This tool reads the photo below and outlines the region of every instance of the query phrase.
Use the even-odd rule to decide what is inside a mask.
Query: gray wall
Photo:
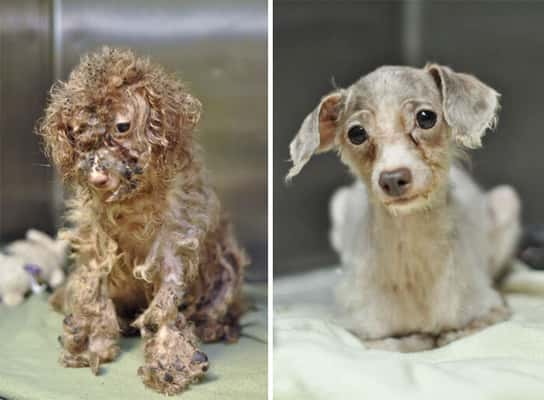
[[[2,34],[2,44],[10,37],[12,48],[2,45],[2,101],[16,102],[7,109],[2,108],[2,122],[0,126],[2,170],[1,240],[7,240],[20,236],[32,225],[54,231],[54,211],[60,191],[52,184],[53,178],[49,169],[31,164],[28,148],[42,164],[36,138],[32,134],[32,126],[43,110],[46,92],[54,79],[65,79],[82,54],[103,45],[130,47],[142,55],[147,55],[170,70],[178,73],[205,107],[199,130],[211,177],[235,223],[241,240],[253,259],[253,266],[248,273],[251,279],[264,279],[266,274],[267,230],[266,202],[267,84],[267,0],[204,1],[190,0],[169,1],[165,0],[150,1],[142,0],[91,1],[77,0],[21,1],[10,0],[13,15],[4,15],[8,3],[0,3],[0,14],[11,24],[7,35]],[[28,21],[30,32],[42,29],[39,43],[30,33],[21,32],[20,20],[24,18],[28,8],[42,16],[40,23],[34,18]],[[13,90],[24,80],[26,91]],[[10,69],[4,72],[4,63],[10,64]],[[21,180],[13,171],[22,176],[31,178]]]
[[[37,0],[20,1],[14,0],[8,0],[0,2],[0,240],[9,240],[19,237],[27,227],[33,227],[51,232],[53,223],[51,188],[53,174],[42,155],[41,150],[33,130],[36,120],[43,110],[43,106],[51,81],[50,30],[49,20],[50,6],[47,1]]]
[[[316,156],[287,187],[282,181],[288,169],[288,145],[306,114],[316,106],[321,96],[332,89],[331,76],[341,86],[347,86],[360,76],[383,64],[407,64],[422,66],[427,61],[434,61],[449,65],[458,71],[471,72],[503,94],[499,126],[495,132],[486,137],[483,148],[472,153],[474,175],[484,187],[506,182],[514,185],[522,193],[524,223],[544,223],[544,156],[544,116],[542,112],[544,85],[544,2],[504,1],[407,1],[403,2],[329,1],[297,1],[275,0],[274,5],[274,269],[276,274],[293,273],[336,263],[337,259],[328,242],[328,201],[334,189],[352,180],[344,166],[331,154]]]

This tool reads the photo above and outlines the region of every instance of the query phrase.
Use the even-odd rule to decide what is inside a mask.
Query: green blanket
[[[421,400],[540,400],[544,399],[544,272],[530,270],[518,264],[501,287],[514,313],[512,318],[436,350],[405,354],[366,349],[363,343],[335,321],[334,303],[332,290],[338,275],[333,268],[304,275],[277,280],[274,284],[274,400],[332,399]]]
[[[167,398],[144,387],[136,373],[138,366],[143,363],[143,341],[139,338],[123,338],[121,342],[122,353],[116,361],[102,366],[101,375],[94,377],[88,368],[78,369],[64,369],[57,362],[60,347],[56,339],[60,332],[62,316],[49,309],[45,296],[36,294],[20,306],[10,308],[0,305],[0,396],[10,400],[62,400],[87,399],[91,400],[114,399],[162,399]],[[185,400],[202,399],[265,399],[267,394],[266,287],[248,288],[249,295],[255,300],[258,310],[247,314],[243,320],[243,336],[237,344],[228,345],[221,343],[204,345],[203,350],[208,354],[210,361],[210,370],[203,381],[190,387],[181,397]]]

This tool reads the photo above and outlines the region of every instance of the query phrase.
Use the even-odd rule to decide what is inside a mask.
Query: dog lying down
[[[337,89],[323,98],[316,109],[306,118],[290,146],[292,165],[287,180],[298,174],[314,153],[335,150],[357,178],[352,186],[339,189],[331,200],[332,231],[329,236],[345,267],[342,280],[336,290],[341,320],[370,347],[398,351],[417,351],[435,348],[507,318],[510,310],[494,286],[494,281],[506,268],[514,253],[520,232],[520,201],[514,189],[508,186],[500,186],[484,193],[457,163],[465,148],[478,148],[486,130],[495,125],[499,94],[473,76],[455,72],[444,66],[431,64],[421,69],[406,67],[384,66],[368,74],[346,89]]]

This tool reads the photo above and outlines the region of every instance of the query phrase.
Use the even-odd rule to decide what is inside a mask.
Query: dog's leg
[[[197,348],[198,341],[193,332],[193,327],[187,323],[185,318],[178,308],[184,293],[184,284],[169,278],[172,271],[171,266],[163,268],[160,286],[153,300],[148,308],[132,325],[138,327],[146,341],[144,349],[145,364],[138,369],[138,374],[146,385],[162,393],[171,395],[181,392],[190,384],[200,379],[208,369],[208,357]]]
[[[153,299],[147,310],[133,323],[146,339],[145,352],[145,364],[139,368],[138,373],[146,385],[162,393],[171,394],[179,393],[191,383],[201,378],[208,369],[208,357],[197,348],[198,340],[193,327],[179,310],[181,303],[188,296],[187,289],[192,288],[201,278],[202,272],[214,268],[212,259],[208,259],[208,249],[216,247],[219,232],[208,231],[208,218],[201,217],[210,215],[211,211],[207,209],[200,213],[194,213],[199,217],[187,222],[176,231],[185,233],[159,235],[159,248],[154,279],[157,289]],[[211,288],[206,288],[204,292],[199,292],[191,302],[205,302]],[[193,196],[200,199],[200,194]]]
[[[227,313],[220,317],[211,317],[204,312],[199,313],[198,317],[196,317],[196,326],[195,331],[198,337],[204,342],[208,343],[223,340],[229,343],[233,343],[237,342],[240,336],[241,330],[239,319],[243,311],[243,306],[240,301],[237,300],[237,302],[230,305]]]
[[[463,329],[445,332],[438,336],[437,341],[436,340],[437,347],[442,347],[454,341],[475,333],[487,327],[510,318],[511,312],[506,306],[492,308],[489,313],[473,321]]]
[[[196,335],[205,343],[223,340],[229,343],[236,343],[241,333],[241,328],[239,323],[239,319],[244,310],[244,305],[240,295],[235,299],[229,305],[226,313],[218,316],[213,312],[208,313],[210,310],[205,309],[198,312],[194,319],[196,324],[195,331]],[[230,283],[223,283],[226,285]]]
[[[60,358],[61,364],[66,367],[91,367],[92,371],[97,374],[101,363],[111,361],[116,358],[120,350],[117,344],[120,330],[113,303],[107,296],[106,289],[107,282],[103,275],[89,268],[82,266],[71,275],[64,293],[64,310],[68,313],[63,321],[63,334],[59,339],[63,348]]]
[[[181,312],[176,320],[160,326],[157,332],[147,337],[144,350],[145,364],[138,369],[138,374],[146,385],[162,393],[170,395],[180,393],[190,384],[199,380],[208,369],[208,359],[206,354],[198,350],[198,340],[193,331],[193,327],[187,323]]]
[[[170,284],[163,284],[159,290],[148,310],[133,324],[139,326],[146,341],[144,349],[145,364],[138,369],[138,373],[146,385],[162,393],[171,395],[181,392],[190,384],[200,379],[208,369],[208,357],[198,349],[198,341],[193,331],[193,326],[187,323],[182,313],[177,310],[182,287],[176,287]]]
[[[210,246],[211,258],[215,260],[215,268],[208,268],[206,281],[209,288],[205,296],[206,301],[201,305],[197,305],[194,315],[190,317],[196,324],[196,334],[203,342],[211,342],[222,340],[229,342],[236,342],[240,335],[239,319],[245,308],[242,292],[242,287],[245,267],[248,263],[247,257],[236,241],[228,226],[221,245],[215,243]]]

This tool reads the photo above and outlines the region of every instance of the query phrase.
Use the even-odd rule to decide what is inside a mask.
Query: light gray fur
[[[449,68],[433,64],[421,69],[405,67],[383,67],[365,76],[347,89],[334,92],[324,98],[316,110],[307,117],[291,146],[291,154],[294,165],[287,178],[293,177],[320,147],[324,128],[320,119],[322,104],[333,96],[338,99],[334,128],[334,148],[358,179],[350,186],[339,189],[333,196],[330,209],[332,224],[330,239],[344,266],[343,278],[337,289],[339,312],[347,327],[373,347],[402,351],[418,351],[442,345],[509,317],[508,307],[493,286],[494,280],[504,269],[514,252],[520,232],[520,202],[515,190],[508,186],[497,187],[486,194],[455,161],[460,152],[459,145],[478,147],[487,128],[495,123],[499,94],[472,76],[454,72]],[[378,184],[379,173],[401,167],[410,169],[413,178],[408,195],[398,202],[384,194]],[[435,127],[424,131],[414,123],[419,104],[435,111],[438,117]],[[353,145],[347,139],[347,132],[353,124],[364,125],[370,138],[362,145]]]

